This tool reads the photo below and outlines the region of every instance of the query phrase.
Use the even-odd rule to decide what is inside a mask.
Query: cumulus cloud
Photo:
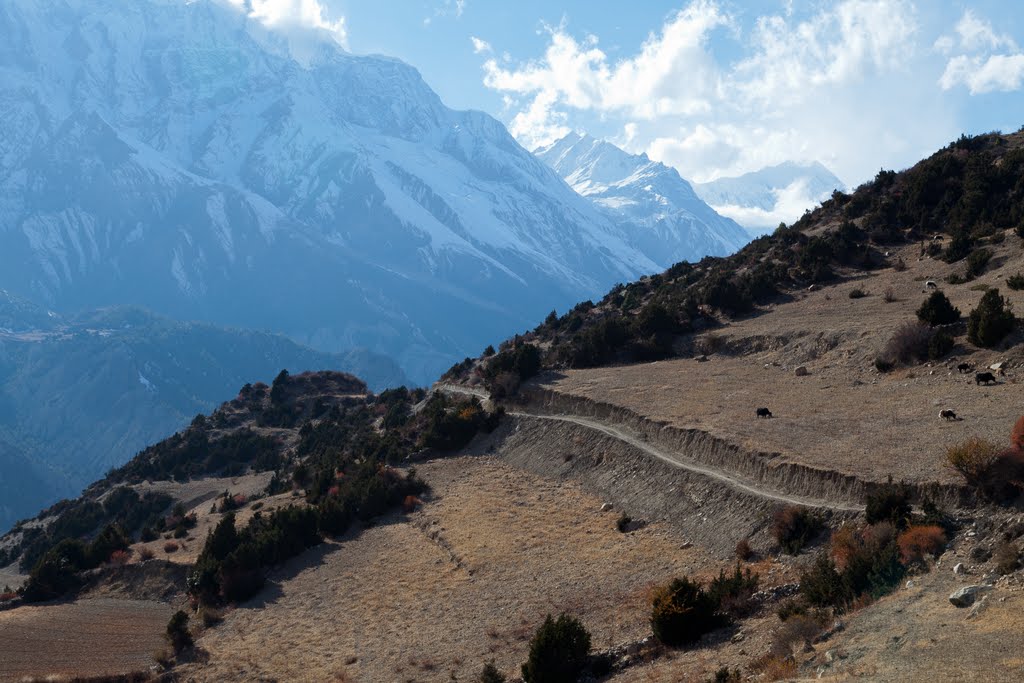
[[[1024,57],[1015,41],[1008,35],[997,33],[989,21],[978,17],[968,8],[955,26],[955,36],[942,36],[935,45],[949,56],[957,47],[959,53],[950,57],[938,84],[946,91],[962,85],[973,95],[995,92],[1006,92],[1019,90],[1024,84]]]
[[[533,113],[520,121],[518,137],[527,145],[535,147],[551,137],[553,128],[560,128],[558,107],[622,113],[635,118],[648,120],[665,115],[684,115],[709,111],[718,94],[720,83],[717,67],[707,49],[707,38],[714,29],[729,24],[727,15],[711,0],[698,0],[670,17],[659,34],[651,34],[634,57],[613,64],[598,46],[598,37],[591,35],[580,41],[570,34],[564,25],[545,28],[551,39],[543,57],[514,68],[507,68],[492,57],[484,63],[484,84],[493,89],[532,98],[525,107]]]
[[[913,37],[917,30],[917,19],[912,5],[902,0],[849,0],[803,21],[795,22],[788,16],[771,16],[758,19],[753,35],[754,55],[738,64],[731,77],[731,86],[752,101],[771,102],[800,100],[813,95],[818,88],[861,80],[875,73],[901,69],[907,62],[913,49]]]
[[[347,48],[347,28],[344,16],[331,19],[327,10],[319,0],[228,0],[234,5],[245,10],[251,18],[257,20],[269,28],[276,29],[294,36],[294,29],[312,29],[328,34],[335,42]]]
[[[758,234],[764,234],[772,231],[781,223],[793,224],[808,208],[815,206],[828,196],[815,196],[810,193],[806,179],[798,179],[786,187],[773,190],[775,201],[774,207],[770,210],[754,207],[731,205],[716,205],[712,207],[720,214],[734,220],[741,225]]]
[[[922,154],[921,141],[954,132],[948,116],[928,95],[904,84],[918,54],[919,17],[911,0],[841,0],[823,8],[795,13],[792,4],[784,4],[779,13],[757,18],[748,29],[726,0],[694,0],[672,15],[633,52],[612,60],[602,48],[599,36],[574,36],[566,24],[544,27],[549,40],[541,56],[518,63],[487,58],[483,65],[484,85],[510,98],[510,130],[527,148],[548,144],[582,117],[624,133],[616,137],[629,149],[676,167],[686,177],[699,181],[751,171],[786,160],[843,162],[836,171],[850,179],[864,179],[878,169],[875,143],[885,138],[888,151]],[[894,130],[907,119],[907,106],[931,106],[932,121]],[[716,54],[716,49],[740,46],[740,56]],[[964,33],[985,42],[984,33],[965,25]]]
[[[471,36],[470,39],[472,43],[474,52],[477,54],[490,53],[493,51],[491,45],[486,41],[475,36]]]

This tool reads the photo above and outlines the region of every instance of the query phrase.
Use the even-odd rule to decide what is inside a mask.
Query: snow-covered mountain
[[[734,219],[756,235],[775,229],[781,221],[790,223],[831,195],[837,189],[845,191],[845,184],[821,163],[801,164],[786,162],[736,177],[728,177],[705,183],[694,183],[693,188],[699,196],[721,214]]]
[[[548,310],[567,306],[664,265],[620,227],[514,141],[502,125],[484,113],[448,110],[412,67],[391,58],[350,55],[331,42],[310,34],[299,60],[289,50],[297,38],[273,34],[233,4],[214,0],[5,0],[0,6],[0,286],[59,311],[136,303],[173,317],[279,331],[322,350],[369,347],[397,358],[414,381],[430,381],[451,362],[537,322]]]
[[[632,155],[610,143],[585,135],[571,133],[550,146],[536,150],[535,154],[557,172],[581,195],[589,199],[614,221],[629,228],[631,243],[663,268],[683,260],[695,262],[708,255],[722,256],[733,253],[749,241],[749,235],[735,222],[718,214],[696,195],[691,185],[672,168],[651,160],[645,155]]]

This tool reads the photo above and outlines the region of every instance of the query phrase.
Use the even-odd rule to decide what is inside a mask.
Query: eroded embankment
[[[776,497],[806,498],[796,502],[845,511],[861,507],[867,495],[878,489],[885,482],[865,480],[853,475],[809,466],[787,460],[782,454],[754,451],[741,447],[701,430],[682,428],[661,421],[651,420],[623,407],[544,389],[533,389],[523,392],[517,412],[538,416],[574,416],[588,419],[600,425],[612,426],[672,455],[684,466],[688,463],[733,476],[742,483]],[[970,502],[970,491],[964,486],[935,483],[910,485],[915,497],[919,501],[927,497],[943,505],[961,506]]]

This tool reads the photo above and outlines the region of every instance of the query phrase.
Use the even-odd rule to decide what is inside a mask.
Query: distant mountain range
[[[695,262],[708,255],[723,256],[735,252],[747,243],[750,237],[738,223],[720,215],[697,196],[690,184],[674,169],[649,159],[646,155],[632,155],[610,143],[589,136],[572,133],[549,146],[535,151],[536,155],[557,171],[578,193],[594,202],[596,207],[616,223],[632,226],[633,239],[649,257],[664,268],[682,260]]]
[[[498,121],[480,112],[456,112],[444,106],[414,68],[391,58],[352,55],[313,33],[300,60],[291,55],[288,42],[230,4],[210,0],[7,0],[0,10],[0,286],[61,312],[132,303],[172,317],[281,332],[320,350],[371,348],[396,358],[414,382],[427,383],[457,360],[515,331],[534,326],[551,308],[563,308],[666,265],[665,255],[690,254],[706,237],[690,238],[675,222],[654,218],[643,232],[575,193],[555,172],[521,147]]]
[[[756,235],[775,229],[781,221],[790,223],[831,195],[836,188],[845,192],[846,186],[835,175],[820,163],[802,164],[787,162],[737,177],[722,178],[708,183],[693,183],[693,190],[719,213],[734,219]]]
[[[362,351],[341,355],[312,351],[278,335],[219,328],[205,324],[174,322],[137,309],[117,308],[64,317],[0,291],[0,529],[64,496],[77,495],[81,487],[126,461],[141,448],[180,429],[195,416],[234,396],[243,384],[260,380],[269,383],[280,370],[336,369],[370,378],[375,389],[407,382],[400,369],[389,359]]]

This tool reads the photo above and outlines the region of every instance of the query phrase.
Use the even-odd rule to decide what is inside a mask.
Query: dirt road
[[[715,468],[696,462],[682,454],[669,452],[646,441],[642,438],[624,431],[621,427],[609,425],[594,419],[572,415],[553,415],[520,410],[509,410],[507,414],[512,416],[566,422],[597,431],[620,441],[672,466],[708,477],[739,491],[769,500],[790,504],[847,512],[861,512],[863,507],[814,498],[792,495],[783,492],[770,490],[753,481],[748,481],[734,473]],[[472,396],[485,400],[489,397],[481,390],[452,384],[437,384],[436,391]]]

